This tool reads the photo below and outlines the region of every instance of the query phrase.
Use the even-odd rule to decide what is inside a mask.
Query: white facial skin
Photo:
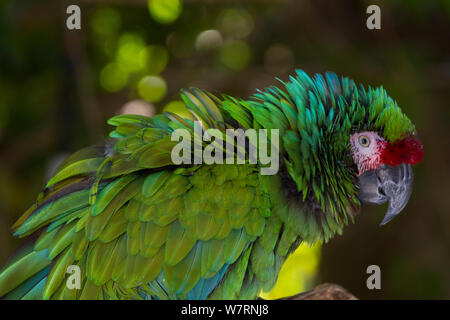
[[[358,169],[358,176],[366,171],[378,168],[381,164],[381,154],[384,146],[385,140],[379,136],[376,132],[366,131],[353,134],[350,138],[351,147],[353,159]]]

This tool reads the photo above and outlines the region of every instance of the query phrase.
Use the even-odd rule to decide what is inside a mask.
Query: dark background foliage
[[[142,98],[146,89],[138,90],[140,79],[149,74],[167,83],[167,92],[150,104],[140,102],[147,111],[160,111],[170,102],[178,99],[179,88],[195,85],[212,91],[245,97],[259,89],[276,83],[275,76],[285,80],[298,67],[310,73],[332,71],[372,86],[383,85],[416,125],[425,149],[424,161],[415,169],[416,179],[413,194],[407,207],[394,221],[383,227],[379,227],[385,207],[364,207],[355,224],[346,228],[343,235],[324,245],[317,282],[334,282],[343,286],[360,298],[410,298],[417,299],[450,298],[450,152],[449,133],[450,107],[450,1],[393,0],[389,1],[233,0],[184,0],[180,16],[171,23],[164,23],[158,13],[150,12],[145,0],[95,0],[73,1],[82,8],[82,29],[69,31],[65,25],[67,1],[16,1],[4,0],[0,5],[0,264],[4,263],[20,242],[12,238],[9,227],[32,204],[58,160],[81,147],[103,141],[109,129],[105,123],[106,119],[120,112],[123,105],[129,101]],[[133,54],[133,46],[157,46],[151,65],[136,67],[127,58]],[[382,290],[368,290],[366,268],[372,264],[380,265],[382,274]],[[372,3],[381,7],[381,30],[368,30],[366,9]],[[201,41],[199,34],[206,30],[215,30]],[[128,70],[116,69],[119,60]],[[119,49],[130,42],[128,49]],[[112,63],[109,73],[104,69]],[[169,16],[177,9],[169,9]]]

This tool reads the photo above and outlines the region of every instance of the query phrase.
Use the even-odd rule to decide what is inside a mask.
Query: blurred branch
[[[64,57],[66,64],[69,68],[66,72],[66,86],[65,90],[71,91],[78,98],[77,104],[84,121],[86,123],[90,139],[95,139],[103,133],[103,119],[96,104],[96,98],[93,89],[95,85],[92,80],[93,76],[85,54],[86,50],[85,45],[84,33],[75,33],[66,30],[63,37],[64,45]],[[74,103],[64,94],[66,107],[66,116],[71,113],[70,109],[76,109],[76,105],[69,105]]]
[[[357,298],[342,287],[338,285],[334,284],[325,283],[320,285],[309,291],[293,296],[281,299],[282,300],[357,300]]]

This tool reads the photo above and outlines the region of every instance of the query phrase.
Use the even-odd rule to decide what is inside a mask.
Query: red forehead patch
[[[381,156],[381,162],[391,166],[395,166],[403,163],[410,164],[418,164],[421,160],[423,156],[423,147],[420,141],[415,138],[411,136],[397,141],[393,143],[385,142],[383,150]]]

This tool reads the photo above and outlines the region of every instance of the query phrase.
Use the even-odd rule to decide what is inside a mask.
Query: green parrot
[[[77,152],[64,161],[31,207],[13,226],[14,236],[31,240],[11,258],[0,274],[0,298],[10,299],[256,299],[260,293],[273,287],[283,262],[302,243],[326,242],[336,234],[342,234],[344,226],[352,222],[362,203],[389,204],[383,224],[387,223],[405,207],[411,193],[413,180],[412,165],[419,163],[424,153],[413,124],[383,88],[364,87],[345,77],[339,78],[332,72],[310,76],[298,69],[288,82],[259,91],[247,100],[224,95],[218,96],[197,88],[181,91],[181,97],[193,118],[183,117],[170,112],[152,118],[138,115],[118,115],[108,121],[114,128],[106,145],[88,147]],[[172,137],[180,128],[192,138],[182,146],[204,151],[214,146],[213,156],[226,149],[231,151],[231,157],[244,160],[236,163],[178,163],[172,159],[174,148],[180,148],[180,140]],[[250,157],[257,143],[263,138],[261,132],[271,137],[267,148],[279,156],[279,169],[273,174],[262,174],[261,170],[268,165]],[[257,130],[257,141],[245,137],[246,144],[227,143],[228,130]],[[215,139],[204,139],[203,132],[215,129]],[[183,159],[192,159],[194,152],[183,151]],[[279,132],[278,141],[266,132]],[[194,129],[200,123],[200,133]]]

